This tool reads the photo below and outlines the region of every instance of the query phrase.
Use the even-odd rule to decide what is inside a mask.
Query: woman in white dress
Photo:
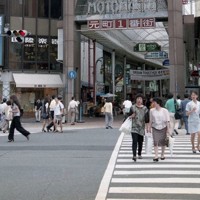
[[[199,118],[200,112],[200,102],[197,100],[198,96],[197,92],[195,91],[194,90],[191,94],[191,99],[193,100],[186,104],[186,113],[188,117],[188,132],[189,132],[191,136],[191,140],[192,148],[193,153],[196,153],[195,142],[195,136],[197,133],[198,137],[197,149],[200,153],[200,146],[199,148],[200,142],[200,116]]]
[[[161,160],[165,160],[165,155],[164,157],[165,149],[165,141],[166,137],[170,135],[170,116],[168,110],[162,107],[162,100],[159,98],[153,98],[153,100],[154,108],[150,109],[150,120],[148,128],[148,132],[151,132],[152,130],[153,136],[153,140],[154,146],[155,156],[153,160],[154,162],[158,162],[159,161],[158,154],[158,147],[161,146]]]

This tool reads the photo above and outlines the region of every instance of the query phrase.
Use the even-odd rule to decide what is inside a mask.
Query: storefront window
[[[51,18],[62,19],[62,0],[51,0],[51,15],[50,16]]]
[[[22,10],[23,4],[23,0],[10,0],[10,10],[11,16],[22,16],[22,12],[23,14]]]
[[[38,17],[47,18],[49,17],[49,0],[39,0],[38,7]]]
[[[48,69],[48,62],[38,62],[37,65],[37,69],[40,71],[47,71]]]
[[[28,70],[35,71],[36,69],[36,64],[32,62],[24,62],[23,70]]]
[[[24,60],[27,61],[35,61],[36,59],[36,38],[33,36],[29,36],[25,38],[24,49]]]
[[[12,39],[11,37],[9,52],[9,57],[10,61],[15,62],[21,62],[22,58],[22,47],[23,47],[21,43],[16,42],[14,36]]]
[[[24,8],[25,16],[30,17],[36,17],[36,1],[38,0],[24,0],[24,5],[25,3]]]
[[[38,49],[37,47],[37,60],[40,61],[48,61],[48,49],[49,51],[48,47],[49,47],[48,37],[42,36],[38,36],[37,45]]]

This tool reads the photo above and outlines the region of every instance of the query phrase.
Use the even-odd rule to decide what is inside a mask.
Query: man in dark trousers
[[[49,108],[50,110],[50,116],[51,120],[50,124],[45,128],[47,128],[47,132],[49,132],[52,126],[54,126],[54,109],[56,105],[55,96],[56,95],[52,95],[52,97]],[[55,126],[54,129],[55,131]]]
[[[181,101],[181,109],[183,116],[183,120],[185,127],[187,136],[188,135],[190,134],[188,131],[188,116],[186,114],[186,106],[189,101],[190,103],[189,95],[188,94],[184,94],[184,100]]]

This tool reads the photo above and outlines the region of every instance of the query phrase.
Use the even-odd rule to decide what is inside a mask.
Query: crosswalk
[[[129,135],[125,135],[122,140],[118,153],[112,175],[110,179],[110,183],[107,192],[106,200],[161,200],[165,199],[170,200],[200,200],[200,151],[193,155],[191,148],[190,140],[190,136],[182,134],[175,137],[175,142],[173,150],[173,157],[167,147],[166,151],[165,160],[160,160],[156,163],[153,162],[154,155],[149,155],[143,154],[143,159],[137,159],[137,162],[132,161],[131,138]]]

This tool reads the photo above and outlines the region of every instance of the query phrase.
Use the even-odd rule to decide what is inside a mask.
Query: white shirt
[[[156,129],[160,130],[166,127],[167,126],[167,122],[171,121],[170,120],[170,116],[168,110],[164,108],[162,108],[159,110],[155,109],[157,108],[154,108],[150,109],[150,120],[152,123],[152,127],[154,127]]]
[[[110,113],[111,113],[112,116],[113,112],[113,106],[111,102],[106,102],[104,106],[105,112]]]
[[[50,103],[50,107],[49,105],[50,111],[53,111],[56,105],[56,102],[54,98]]]
[[[59,102],[55,105],[54,110],[54,115],[57,116],[55,115],[59,115],[63,114],[62,111],[64,109],[64,105],[60,102]]]
[[[78,105],[77,101],[73,100],[72,99],[69,103],[68,107],[68,111],[70,111],[70,109],[74,109],[74,108],[78,107]]]
[[[131,108],[132,104],[133,103],[129,100],[125,100],[123,103],[123,106],[126,108]]]

